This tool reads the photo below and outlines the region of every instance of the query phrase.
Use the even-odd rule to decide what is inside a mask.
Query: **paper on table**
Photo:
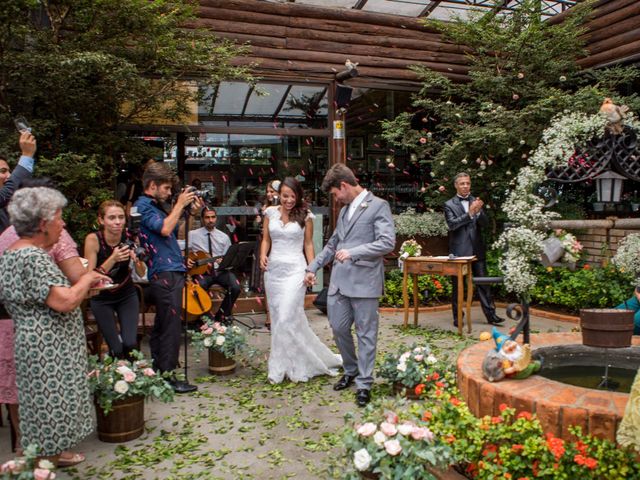
[[[433,257],[428,257],[435,260],[469,260],[475,257],[473,256],[458,256],[451,258],[448,256],[431,256]]]

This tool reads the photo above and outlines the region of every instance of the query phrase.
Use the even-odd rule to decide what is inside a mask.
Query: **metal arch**
[[[605,170],[610,165],[613,154],[613,144],[615,139],[608,135],[606,136],[590,140],[584,149],[576,148],[574,153],[568,160],[566,165],[550,169],[547,175],[547,179],[563,183],[575,183],[591,179]]]
[[[614,154],[612,161],[619,173],[636,182],[640,182],[640,145],[638,141],[638,133],[626,126],[623,133],[615,138],[613,149]]]

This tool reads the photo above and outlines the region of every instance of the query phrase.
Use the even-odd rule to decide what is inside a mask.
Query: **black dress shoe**
[[[175,393],[179,394],[183,394],[190,393],[196,391],[198,387],[190,384],[185,381],[175,380],[169,381],[169,382]]]
[[[363,407],[367,405],[369,403],[370,399],[370,391],[366,389],[358,389],[356,395],[356,402],[358,406]]]
[[[343,390],[347,388],[354,382],[355,378],[356,377],[344,374],[334,385],[333,388],[336,392],[337,391]]]
[[[490,324],[497,325],[501,325],[505,321],[503,318],[499,317],[496,315],[495,315],[489,319],[487,319],[487,322]]]

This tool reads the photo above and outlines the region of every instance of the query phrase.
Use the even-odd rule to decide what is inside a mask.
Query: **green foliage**
[[[60,176],[72,173],[92,178],[95,163],[101,166],[99,181],[76,190],[77,183],[65,185],[63,192],[81,208],[88,190],[90,206],[103,195],[101,189],[111,187],[115,172],[113,160],[125,155],[128,163],[141,164],[152,156],[152,151],[126,132],[125,127],[133,123],[157,123],[160,118],[177,121],[190,112],[192,103],[204,97],[219,80],[229,78],[251,79],[248,68],[231,66],[230,60],[246,51],[201,29],[184,28],[196,18],[196,4],[188,0],[165,1],[127,0],[81,0],[61,1],[7,0],[0,11],[0,147],[14,153],[17,146],[17,136],[12,119],[21,114],[28,119],[37,138],[39,156],[56,160],[60,155],[74,153],[75,157],[67,158],[59,170]],[[197,80],[200,88],[187,88],[185,82]]]
[[[135,361],[119,360],[106,355],[101,362],[97,356],[90,356],[89,361],[89,386],[97,402],[106,414],[110,413],[114,401],[139,396],[156,398],[164,402],[169,402],[173,400],[174,392],[172,386],[166,381],[172,376],[171,372],[160,373],[153,370],[150,362],[145,359],[143,354],[135,350],[131,354]]]
[[[429,397],[421,404],[413,404],[410,408],[414,416],[428,421],[427,425],[435,435],[450,443],[459,466],[463,468],[468,477],[484,480],[492,480],[498,478],[537,478],[553,480],[620,478],[625,479],[637,478],[640,473],[640,466],[631,450],[618,447],[615,443],[583,434],[579,428],[570,429],[578,440],[569,442],[550,434],[545,435],[537,417],[524,410],[516,415],[514,409],[505,404],[500,404],[500,415],[476,418],[465,403],[459,400],[457,390],[453,388],[441,394]]]
[[[418,346],[414,344],[410,347],[402,346],[397,352],[386,354],[377,374],[392,384],[397,383],[412,389],[419,386],[417,394],[428,394],[431,390],[443,389],[454,377],[448,364],[437,358],[431,351],[429,346]]]
[[[422,90],[413,98],[413,105],[421,116],[423,129],[411,129],[411,120],[414,114],[404,113],[392,120],[383,122],[385,140],[416,152],[421,160],[430,164],[434,181],[426,190],[425,201],[428,206],[440,206],[443,198],[438,186],[450,188],[448,182],[458,171],[467,171],[472,175],[474,193],[484,199],[489,208],[499,217],[503,215],[499,208],[519,169],[527,163],[528,154],[539,144],[542,133],[554,116],[566,110],[596,113],[604,97],[612,97],[617,104],[625,103],[635,112],[640,106],[640,99],[636,94],[623,98],[615,89],[640,77],[640,70],[630,67],[583,73],[575,62],[584,54],[584,20],[589,13],[592,2],[582,2],[574,7],[562,23],[554,24],[540,19],[539,0],[525,0],[505,15],[490,12],[465,20],[450,22],[428,21],[429,25],[441,31],[445,39],[454,44],[464,46],[469,65],[469,82],[455,83],[441,74],[424,67],[414,67],[422,81]]]
[[[451,282],[449,277],[437,275],[418,275],[418,301],[421,303],[425,301],[432,302],[441,302],[450,298],[452,290]],[[403,280],[403,273],[398,268],[385,273],[384,295],[380,299],[380,305],[388,307],[400,307],[404,305],[402,286]],[[407,287],[411,304],[413,297],[413,281],[410,275],[407,282]],[[427,298],[424,297],[424,292],[428,292]]]
[[[410,208],[400,214],[394,216],[394,222],[397,235],[412,237],[416,235],[428,237],[433,236],[445,236],[449,233],[443,214],[434,212],[416,213],[414,209]]]
[[[241,328],[237,326],[227,326],[215,321],[209,317],[201,317],[206,320],[199,330],[191,333],[191,343],[195,348],[198,353],[206,349],[210,349],[218,351],[228,358],[234,358],[240,351],[248,348],[246,337]]]
[[[611,266],[599,268],[586,265],[573,271],[563,267],[553,267],[545,268],[539,265],[536,272],[538,280],[532,292],[532,299],[535,304],[562,307],[578,313],[581,308],[610,308],[629,298],[632,294],[633,276],[623,273]]]

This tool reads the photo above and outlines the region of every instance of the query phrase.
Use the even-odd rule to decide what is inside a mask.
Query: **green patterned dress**
[[[67,313],[56,312],[45,305],[51,286],[69,286],[68,280],[45,251],[34,246],[15,250],[7,250],[0,258],[0,298],[9,312],[15,324],[15,354],[22,448],[35,443],[43,456],[55,455],[76,445],[93,430],[92,402],[86,376],[87,370],[87,353],[80,309]]]

